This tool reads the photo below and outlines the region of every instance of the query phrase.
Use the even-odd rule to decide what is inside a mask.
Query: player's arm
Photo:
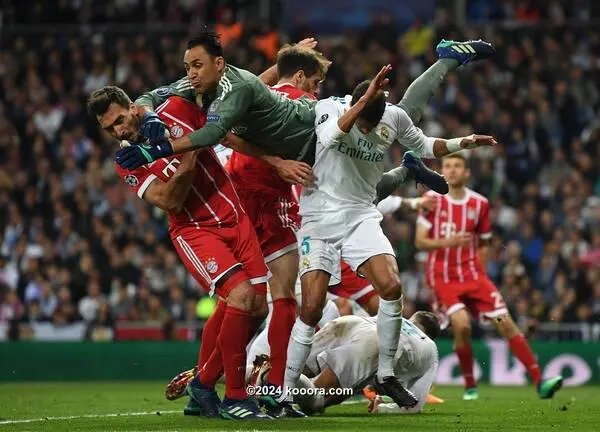
[[[272,166],[277,172],[280,177],[285,181],[292,184],[300,184],[304,186],[311,186],[313,179],[313,175],[311,167],[304,162],[292,160],[286,160],[274,155],[270,155],[247,141],[232,133],[228,133],[225,138],[221,141],[221,144],[243,154],[263,161]]]
[[[429,231],[433,228],[433,224],[422,215],[420,215],[417,220],[416,234],[415,239],[415,245],[418,249],[426,251],[444,248],[456,247],[461,246],[465,246],[471,242],[473,237],[470,233],[460,233],[451,237],[434,239],[429,237]]]
[[[145,93],[136,99],[135,104],[144,108],[148,112],[152,111],[167,100],[170,96],[179,96],[193,103],[196,101],[197,94],[187,77],[184,77],[175,82],[155,89]]]
[[[156,179],[150,183],[142,194],[137,193],[141,198],[167,212],[177,213],[181,211],[189,193],[195,177],[197,152],[189,152],[181,157],[181,163],[170,179],[166,182]]]
[[[491,224],[489,216],[489,202],[486,201],[481,204],[481,207],[477,225],[475,231],[479,237],[478,250],[478,257],[484,269],[486,269],[489,258],[489,246],[492,235],[491,230]]]
[[[423,209],[432,210],[435,206],[435,198],[427,195],[419,198],[404,198],[392,195],[379,202],[377,205],[377,209],[384,215],[393,213],[399,210],[408,212],[409,211],[417,211]]]
[[[396,129],[397,133],[396,139],[403,145],[417,154],[420,158],[441,158],[451,153],[467,149],[473,149],[482,146],[495,146],[497,143],[493,137],[484,135],[474,135],[446,140],[447,139],[426,136],[421,129],[414,125],[412,121],[406,112],[398,106],[389,104],[387,109],[391,111],[397,125]]]

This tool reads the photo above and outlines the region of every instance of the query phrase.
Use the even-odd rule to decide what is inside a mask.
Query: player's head
[[[434,340],[440,335],[441,331],[439,323],[437,317],[434,313],[425,311],[419,311],[412,315],[410,319],[411,323],[412,322],[426,334],[430,339]]]
[[[377,94],[365,107],[361,112],[356,122],[357,128],[365,135],[375,128],[382,118],[386,107],[386,96],[383,90],[379,90]],[[352,98],[351,105],[353,105],[366,93],[371,81],[367,80],[357,85],[352,94]]]
[[[463,187],[466,185],[470,177],[470,170],[469,170],[466,157],[460,152],[450,154],[444,157],[442,161],[442,174],[446,179],[450,187],[458,188]]]
[[[280,79],[289,82],[297,88],[306,92],[317,95],[320,82],[324,80],[326,74],[331,62],[316,51],[312,49],[295,46],[285,46],[278,52],[277,59],[277,71]]]
[[[187,48],[184,54],[184,66],[188,77],[194,89],[199,93],[204,93],[214,91],[218,84],[225,66],[225,61],[223,55],[223,50],[217,34],[205,28],[196,36],[188,41]]]
[[[140,122],[136,105],[131,100],[124,90],[115,86],[106,86],[92,92],[88,98],[87,103],[87,109],[90,115],[94,117],[105,131],[115,138],[121,140],[136,141],[139,136]]]

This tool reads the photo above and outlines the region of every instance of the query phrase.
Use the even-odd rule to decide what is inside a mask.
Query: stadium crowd
[[[85,98],[91,90],[113,82],[134,96],[182,76],[181,53],[187,34],[152,33],[130,36],[121,34],[21,35],[1,39],[0,62],[0,321],[49,322],[59,325],[81,320],[111,326],[116,320],[193,321],[201,291],[184,270],[170,244],[163,215],[126,190],[114,173],[112,154],[116,147],[85,113]],[[576,0],[578,16],[561,2],[551,2],[551,8],[539,7],[540,2],[508,2],[512,9],[493,1],[472,1],[469,10],[474,21],[500,17],[517,25],[488,29],[485,35],[498,49],[494,59],[452,73],[433,101],[421,127],[430,135],[450,137],[479,132],[496,136],[500,144],[495,150],[480,150],[471,158],[472,188],[490,199],[494,229],[488,272],[501,289],[520,327],[532,331],[539,322],[591,323],[600,321],[600,39],[594,28],[584,22],[595,16],[590,2]],[[321,89],[321,97],[346,94],[358,81],[373,75],[379,65],[389,62],[394,66],[389,98],[398,101],[411,80],[435,60],[433,49],[441,37],[461,39],[481,36],[475,29],[461,33],[449,14],[441,11],[436,20],[400,31],[387,16],[376,16],[365,32],[320,38],[319,49],[334,62]],[[225,8],[210,10],[223,37],[230,62],[258,73],[271,64],[279,44],[313,34],[308,26],[299,24],[287,37],[277,31],[241,20],[239,10]],[[111,14],[89,7],[84,18],[69,7],[72,2],[57,2],[68,9],[43,10],[48,3],[36,2],[35,7],[7,9],[6,22],[52,22],[70,16],[92,23],[146,19],[152,23],[165,15],[169,23],[185,20],[193,27],[206,18],[205,11],[186,10],[193,2],[157,2],[157,11],[143,14],[134,7],[142,2],[116,1]],[[424,256],[414,248],[414,216],[398,213],[385,217],[385,229],[396,249],[404,286],[405,314],[428,307],[428,292],[424,282]],[[392,147],[387,161],[390,167],[401,162],[402,148]],[[410,185],[397,193],[409,197],[421,192]],[[562,26],[564,19],[585,20],[579,27]]]

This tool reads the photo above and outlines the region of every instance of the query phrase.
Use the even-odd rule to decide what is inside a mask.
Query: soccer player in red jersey
[[[540,368],[524,336],[511,318],[502,296],[485,272],[489,241],[492,235],[489,214],[489,204],[486,198],[466,187],[470,174],[465,157],[459,153],[453,153],[443,158],[442,171],[449,185],[449,193],[445,195],[426,192],[437,199],[435,209],[422,212],[417,221],[416,246],[420,249],[429,251],[426,280],[435,297],[434,308],[442,317],[443,326],[452,325],[454,337],[454,345],[465,384],[464,400],[477,400],[479,395],[473,371],[473,355],[471,345],[471,316],[481,320],[491,320],[499,334],[507,339],[512,352],[526,368],[541,398],[551,398],[561,386],[563,377],[559,376],[542,380]]]
[[[233,184],[212,149],[164,158],[131,171],[114,166],[122,180],[140,197],[168,213],[170,238],[186,267],[204,289],[211,294],[216,293],[220,298],[217,309],[204,329],[200,358],[201,370],[188,387],[190,401],[184,412],[236,419],[269,418],[246,393],[245,384],[246,346],[266,316],[266,295],[267,269],[251,222],[244,210]],[[92,92],[88,101],[88,109],[107,133],[120,140],[139,141],[139,130],[144,111],[133,103],[121,88],[108,86]],[[204,126],[207,118],[198,106],[180,97],[171,97],[157,109],[156,113],[168,128],[170,137],[178,138]],[[224,371],[226,378],[225,398],[221,404],[214,388]]]

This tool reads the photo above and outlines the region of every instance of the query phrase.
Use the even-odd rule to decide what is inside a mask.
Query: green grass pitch
[[[163,396],[164,383],[152,382],[123,382],[83,383],[20,383],[0,384],[0,431],[151,431],[246,430],[351,431],[364,430],[437,431],[598,431],[598,414],[600,407],[600,388],[592,386],[562,389],[551,402],[539,400],[532,387],[523,388],[482,386],[480,401],[466,402],[461,401],[462,391],[459,387],[437,387],[433,393],[446,400],[446,404],[426,406],[424,413],[417,415],[368,415],[365,403],[342,405],[328,409],[326,415],[303,419],[287,419],[271,421],[238,422],[182,416],[181,410],[185,402],[183,399],[173,402],[166,401]]]

